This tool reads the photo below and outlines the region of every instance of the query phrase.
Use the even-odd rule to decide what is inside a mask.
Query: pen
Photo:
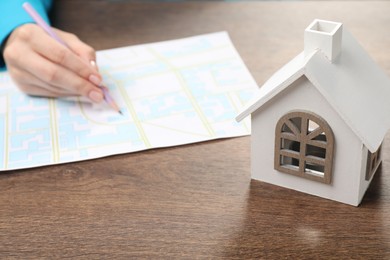
[[[25,10],[37,24],[39,26],[54,39],[61,44],[70,49],[68,45],[60,38],[44,20],[28,2],[26,2],[22,5]],[[108,104],[119,113],[122,114],[122,113],[118,106],[114,100],[109,93],[108,88],[104,86],[100,85],[99,87],[103,90],[104,99],[106,102]]]

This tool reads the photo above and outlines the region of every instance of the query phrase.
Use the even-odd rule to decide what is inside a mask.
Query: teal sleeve
[[[46,21],[49,22],[47,13],[51,6],[53,0],[0,0],[0,46],[4,46],[2,45],[12,31],[19,26],[26,23],[32,23],[33,21],[31,17],[25,11],[21,5],[25,2],[29,2]],[[5,69],[5,65],[2,53],[0,53],[0,71]]]

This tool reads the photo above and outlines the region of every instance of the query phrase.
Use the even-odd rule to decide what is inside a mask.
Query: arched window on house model
[[[280,118],[276,126],[275,133],[275,151],[274,168],[278,171],[329,184],[331,184],[333,155],[334,139],[333,132],[325,120],[311,112],[303,111],[292,111]]]

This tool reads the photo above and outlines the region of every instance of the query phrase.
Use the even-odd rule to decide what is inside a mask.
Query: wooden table
[[[187,258],[262,258],[266,259],[285,258],[348,258],[379,259],[390,257],[390,152],[388,142],[390,136],[385,137],[382,169],[375,177],[360,207],[354,207],[289,190],[250,179],[250,137],[221,140],[164,149],[158,149],[63,165],[0,173],[0,258],[110,258]],[[59,28],[76,33],[83,40],[98,49],[103,49],[171,39],[224,30],[228,31],[241,56],[260,85],[275,71],[303,49],[303,30],[315,17],[343,22],[384,70],[390,75],[390,2],[243,2],[239,3],[219,2],[158,3],[133,3],[122,1],[63,0],[55,2],[53,23]]]

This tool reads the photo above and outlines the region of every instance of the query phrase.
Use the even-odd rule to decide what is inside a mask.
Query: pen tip
[[[122,115],[123,115],[122,111],[120,110],[117,111]]]

